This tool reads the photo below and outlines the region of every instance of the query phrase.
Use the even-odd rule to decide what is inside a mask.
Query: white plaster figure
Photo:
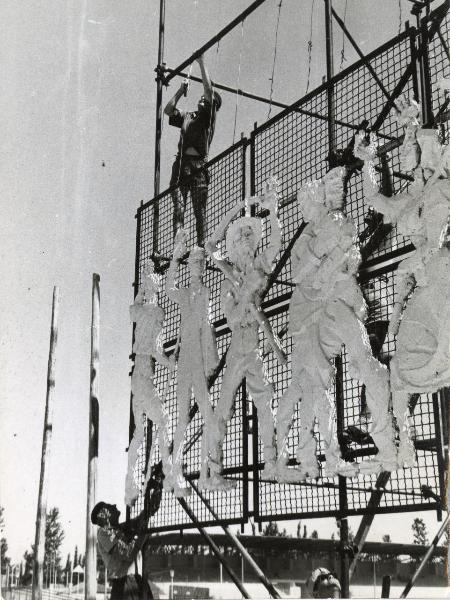
[[[293,279],[296,284],[291,298],[289,332],[293,339],[292,376],[290,385],[281,399],[277,414],[278,481],[299,481],[319,475],[316,441],[313,432],[316,419],[323,443],[326,462],[325,475],[355,476],[359,465],[364,472],[376,472],[380,470],[391,470],[396,467],[396,454],[393,423],[388,411],[389,393],[388,371],[372,354],[368,336],[364,324],[366,305],[356,279],[360,256],[356,243],[357,230],[355,224],[343,211],[345,168],[339,167],[330,171],[323,180],[315,181],[303,187],[298,195],[298,200],[307,225],[291,252]],[[368,405],[373,417],[372,437],[379,451],[375,458],[356,465],[342,460],[335,427],[335,410],[327,391],[334,382],[335,370],[331,362],[341,351],[342,344],[346,345],[350,376],[366,385]],[[288,468],[287,439],[296,405],[301,398],[299,444],[296,452],[299,468]]]
[[[262,223],[260,218],[245,216],[232,221],[245,206],[245,202],[238,204],[227,213],[206,245],[206,251],[225,276],[221,291],[222,306],[232,333],[231,341],[227,355],[227,366],[224,373],[220,398],[215,410],[219,435],[210,450],[211,483],[220,487],[225,480],[220,475],[223,465],[223,446],[227,424],[232,415],[235,396],[244,376],[249,393],[258,410],[258,420],[264,451],[265,466],[262,474],[263,478],[274,479],[276,472],[276,453],[274,423],[271,407],[273,388],[266,374],[259,346],[258,332],[261,327],[269,344],[280,362],[286,362],[285,354],[260,306],[262,293],[267,283],[267,277],[271,273],[273,262],[281,247],[281,229],[277,218],[278,198],[275,181],[272,177],[266,185],[265,194],[260,198],[250,198],[249,203],[259,201],[262,207],[268,209],[271,228],[271,241],[262,253],[256,255],[257,246],[262,236]],[[230,263],[220,256],[217,245],[225,237]]]
[[[134,475],[139,449],[144,441],[144,417],[150,419],[158,428],[159,446],[164,474],[170,474],[170,448],[167,411],[164,406],[164,399],[160,395],[154,384],[155,360],[173,372],[174,366],[174,360],[169,359],[164,352],[162,342],[162,333],[164,317],[164,311],[158,304],[158,292],[160,285],[160,276],[154,272],[153,264],[149,263],[144,269],[143,282],[135,299],[134,304],[130,306],[130,313],[131,321],[135,323],[133,350],[135,357],[134,366],[131,378],[132,406],[135,424],[135,430],[128,451],[128,467],[125,485],[125,501],[128,506],[133,506],[140,492],[140,488],[136,483]]]
[[[414,180],[407,191],[388,197],[380,193],[376,180],[373,162],[377,152],[376,140],[372,133],[368,141],[363,134],[358,134],[355,145],[355,154],[365,161],[363,172],[364,191],[367,203],[383,214],[385,222],[396,224],[400,234],[409,236],[416,249],[412,256],[402,261],[398,268],[398,283],[389,328],[390,334],[398,334],[396,352],[390,364],[394,414],[397,420],[400,442],[398,455],[399,463],[409,467],[415,463],[414,448],[411,439],[408,405],[409,395],[413,393],[431,393],[450,384],[449,336],[450,326],[450,284],[449,251],[446,246],[446,241],[450,208],[449,166],[450,152],[440,144],[437,130],[421,128],[419,119],[420,107],[416,102],[400,99],[399,123],[405,126],[405,134],[400,156],[402,169],[413,172]]]
[[[197,246],[191,249],[188,261],[190,276],[190,286],[182,288],[177,285],[177,273],[180,260],[187,252],[184,229],[176,234],[174,251],[166,282],[166,292],[169,299],[179,305],[181,314],[180,335],[180,348],[177,371],[177,390],[178,420],[174,438],[172,461],[172,477],[175,496],[187,495],[188,490],[182,472],[184,443],[186,430],[189,424],[189,412],[192,391],[204,421],[201,445],[201,463],[199,487],[208,487],[208,448],[213,444],[217,435],[212,405],[209,398],[208,379],[214,371],[219,361],[214,332],[209,320],[210,305],[209,290],[202,282],[205,265],[205,250]]]

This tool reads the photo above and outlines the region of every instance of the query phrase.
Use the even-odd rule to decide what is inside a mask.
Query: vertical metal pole
[[[442,510],[445,506],[446,488],[445,484],[446,470],[446,465],[444,461],[443,436],[442,435],[443,424],[441,416],[439,394],[437,393],[432,393],[433,408],[434,424],[436,444],[436,450],[439,478],[439,484],[441,503],[437,510],[437,515],[438,521],[442,521]]]
[[[161,77],[163,71],[164,49],[165,12],[165,0],[160,0],[159,36],[157,75],[156,121],[155,132],[155,158],[154,181],[154,196],[156,197],[160,192],[160,162],[161,146],[162,124],[162,103],[163,83]],[[159,205],[157,201],[153,206],[154,211],[153,220],[154,220],[153,229],[153,252],[158,252]]]
[[[339,476],[339,501],[340,523],[340,574],[342,595],[345,599],[350,597],[349,586],[349,577],[350,559],[348,550],[349,542],[349,533],[347,511],[348,513],[347,489],[345,477]],[[336,400],[337,432],[343,456],[345,459],[345,446],[342,439],[342,434],[344,427],[344,404],[343,381],[343,371],[342,358],[340,355],[335,359],[336,375],[335,390]]]
[[[335,141],[335,114],[334,91],[332,80],[334,73],[333,48],[332,9],[332,0],[324,0],[325,4],[325,20],[326,42],[327,84],[328,114],[328,126],[329,150],[330,156],[334,151],[336,146]]]
[[[433,124],[434,119],[433,110],[432,90],[430,70],[429,66],[428,47],[428,22],[427,18],[423,18],[421,24],[421,31],[420,36],[421,46],[421,54],[420,52],[421,64],[422,90],[422,98],[423,124]]]
[[[99,288],[100,276],[94,273],[92,284],[92,311],[91,334],[90,391],[89,424],[88,470],[87,483],[86,526],[85,585],[84,600],[95,600],[97,589],[96,573],[97,569],[96,560],[96,543],[95,528],[89,519],[96,502],[96,490],[99,423],[98,381],[99,365],[99,322],[100,292]]]
[[[55,381],[54,375],[55,365],[55,354],[57,339],[57,324],[59,305],[59,288],[55,286],[53,290],[52,312],[50,338],[50,344],[47,377],[47,387],[42,446],[41,465],[36,524],[33,571],[32,600],[41,600],[42,596],[43,580],[43,567],[45,551],[45,535],[47,500],[48,473],[46,470],[46,464],[50,456],[50,448],[52,432],[52,423]]]
[[[246,383],[244,380],[242,387],[242,401],[241,405],[242,415],[243,439],[243,479],[242,483],[243,487],[243,516],[245,520],[248,520],[249,503],[248,493],[249,495],[249,462],[248,458],[249,430],[249,425],[248,404],[248,400]]]
[[[389,598],[390,594],[391,576],[389,575],[384,575],[382,579],[382,587],[381,598]]]

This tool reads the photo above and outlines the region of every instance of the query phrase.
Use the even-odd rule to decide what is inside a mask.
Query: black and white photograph
[[[211,600],[329,598],[450,598],[448,492],[450,372],[450,1],[442,0],[2,0],[0,41],[1,201],[0,386],[0,600]]]

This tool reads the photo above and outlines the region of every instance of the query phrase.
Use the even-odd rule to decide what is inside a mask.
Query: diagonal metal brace
[[[352,578],[358,559],[366,540],[375,515],[374,511],[379,505],[385,491],[385,488],[390,478],[391,472],[382,472],[378,477],[375,485],[377,489],[373,491],[367,505],[367,510],[362,519],[354,540],[355,552],[349,567],[349,581]]]
[[[244,598],[251,599],[251,597],[244,586],[241,581],[230,566],[211,537],[200,524],[197,518],[187,503],[183,498],[176,498],[184,510],[188,515],[199,531],[209,546],[224,568],[243,596]]]
[[[260,581],[265,586],[271,597],[277,599],[281,598],[278,592],[273,585],[267,578],[261,569],[238,538],[227,525],[221,524],[221,527],[232,543],[240,552],[242,556],[252,569]],[[190,479],[189,482],[191,486],[204,504],[208,509],[213,517],[219,522],[220,520],[218,515],[213,509],[208,501],[199,490],[195,484]]]

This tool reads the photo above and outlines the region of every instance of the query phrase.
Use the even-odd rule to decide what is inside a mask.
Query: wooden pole
[[[57,340],[57,323],[59,304],[59,288],[55,286],[53,290],[52,313],[50,336],[50,344],[47,377],[47,386],[42,445],[41,464],[37,511],[33,569],[32,600],[42,600],[43,576],[43,567],[45,551],[45,535],[47,500],[48,474],[46,470],[46,464],[50,456],[50,450],[52,431],[53,406],[55,382],[54,374],[55,366],[55,352]]]
[[[90,392],[89,427],[88,469],[87,486],[86,531],[85,589],[84,600],[95,600],[97,591],[96,570],[96,534],[94,526],[91,522],[90,516],[96,502],[96,490],[98,447],[99,419],[98,384],[99,358],[99,321],[100,291],[99,286],[100,276],[94,273],[92,287],[92,312],[91,335]]]

